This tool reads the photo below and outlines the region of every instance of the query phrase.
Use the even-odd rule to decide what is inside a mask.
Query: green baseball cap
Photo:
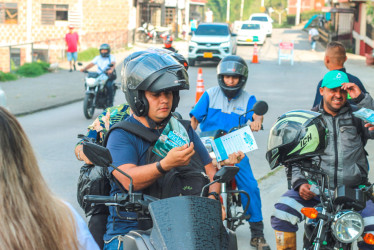
[[[345,83],[349,82],[347,74],[341,71],[337,70],[333,70],[325,74],[325,75],[322,82],[321,87],[326,87],[330,89],[335,89],[333,88],[341,87],[343,83]]]

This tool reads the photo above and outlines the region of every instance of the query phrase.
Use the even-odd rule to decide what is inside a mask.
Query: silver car
[[[194,33],[189,43],[188,61],[190,66],[194,66],[196,61],[219,61],[223,58],[229,55],[235,55],[237,48],[236,38],[236,34],[231,33],[229,26],[225,23],[201,23],[198,27]]]

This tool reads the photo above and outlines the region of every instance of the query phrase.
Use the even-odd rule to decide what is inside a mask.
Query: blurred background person
[[[67,49],[67,61],[68,59],[70,66],[70,70],[68,71],[72,72],[73,69],[76,70],[76,66],[75,64],[77,60],[78,54],[77,55],[78,47],[79,45],[80,47],[79,38],[77,32],[74,32],[74,27],[71,25],[69,25],[69,31],[66,35],[65,38]]]
[[[72,206],[53,195],[42,176],[38,166],[37,161],[30,143],[25,133],[16,118],[5,109],[0,106],[0,199],[2,203],[0,207],[0,219],[1,223],[0,232],[0,243],[1,249],[52,249],[54,250],[99,249],[83,220],[72,207]]]

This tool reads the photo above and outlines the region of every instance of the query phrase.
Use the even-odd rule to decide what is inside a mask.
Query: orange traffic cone
[[[253,52],[253,56],[252,63],[258,63],[258,54],[257,47],[257,43],[255,43],[254,46]]]
[[[199,68],[198,71],[197,82],[196,91],[196,95],[195,104],[197,103],[202,95],[205,91],[204,84],[202,77],[202,68]]]

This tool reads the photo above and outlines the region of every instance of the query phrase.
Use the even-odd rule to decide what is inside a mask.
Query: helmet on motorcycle
[[[165,48],[171,48],[173,40],[172,36],[168,35],[164,38],[164,44]]]
[[[217,67],[217,71],[218,83],[220,87],[224,93],[228,98],[234,98],[241,90],[245,86],[248,76],[248,67],[245,61],[240,57],[235,55],[231,55],[226,57],[221,60]],[[227,86],[224,82],[223,76],[239,76],[239,83],[236,85],[231,87]]]
[[[175,110],[179,102],[179,90],[189,89],[189,85],[188,76],[185,68],[169,54],[146,51],[134,58],[133,54],[128,56],[132,59],[127,61],[124,65],[121,72],[122,78],[122,90],[125,94],[128,103],[135,115],[147,117],[149,105],[144,93],[146,91],[156,92],[171,91],[173,92],[172,112]]]
[[[171,55],[175,59],[181,64],[185,67],[186,70],[188,70],[189,66],[187,61],[185,57],[182,55],[176,52],[171,51],[166,49],[158,48],[151,48],[146,51],[160,53],[165,53]]]
[[[101,44],[99,50],[101,56],[104,57],[109,57],[110,52],[110,48],[109,44],[103,43],[105,44]],[[103,53],[102,50],[107,50],[107,52]]]
[[[282,164],[319,155],[323,154],[327,144],[328,129],[325,122],[320,113],[304,110],[296,110],[294,111],[290,111],[284,114],[280,117],[278,119],[271,129],[268,140],[268,147],[266,157],[271,169],[273,169]]]

